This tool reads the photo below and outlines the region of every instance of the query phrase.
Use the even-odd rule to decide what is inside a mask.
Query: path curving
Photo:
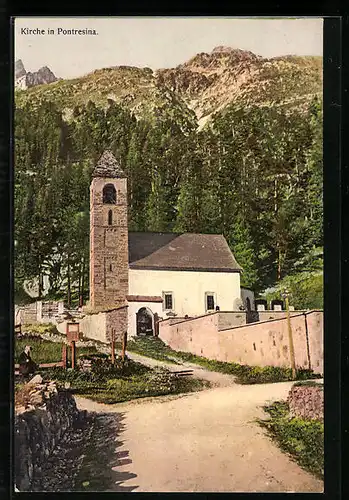
[[[106,405],[76,396],[78,408],[94,413],[96,420],[96,432],[92,432],[102,447],[108,445],[108,457],[103,462],[97,448],[91,447],[87,466],[82,467],[80,475],[80,485],[85,481],[94,486],[94,491],[175,492],[323,492],[323,483],[302,469],[276,446],[256,422],[256,418],[266,418],[261,406],[273,401],[286,399],[293,382],[257,385],[239,385],[217,373],[221,386],[179,397],[150,398],[113,405]],[[101,461],[107,478],[104,483],[100,476]],[[211,372],[202,369],[201,378]],[[76,484],[77,489],[85,489]]]
[[[193,377],[209,381],[214,387],[224,387],[234,385],[236,377],[232,375],[211,371],[201,367],[193,363],[182,361],[177,364],[173,364],[165,361],[156,360],[142,355],[131,352],[128,352],[128,356],[135,361],[143,364],[152,368],[159,366],[165,367],[166,368],[173,372],[180,371],[184,369],[189,369],[193,370]]]

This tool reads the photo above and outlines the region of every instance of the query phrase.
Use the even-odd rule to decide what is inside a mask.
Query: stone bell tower
[[[116,159],[110,151],[105,151],[99,160],[93,172],[90,190],[90,302],[89,307],[96,312],[125,305],[128,292],[128,278],[129,274],[128,259],[128,228],[127,205],[127,180]]]

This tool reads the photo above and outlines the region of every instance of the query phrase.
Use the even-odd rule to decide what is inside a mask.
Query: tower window
[[[112,210],[109,210],[108,215],[108,225],[112,225],[112,221],[113,217]]]
[[[113,267],[111,263],[109,266],[109,270],[112,271],[113,269]]]
[[[112,184],[106,184],[103,189],[103,203],[106,204],[116,204],[116,190],[114,185]]]

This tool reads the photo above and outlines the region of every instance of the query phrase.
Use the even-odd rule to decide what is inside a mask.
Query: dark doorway
[[[251,303],[249,298],[247,296],[246,301],[246,308],[248,312],[251,311]]]
[[[154,334],[153,325],[153,316],[152,312],[148,309],[144,307],[138,311],[136,315],[137,327],[137,335],[152,335]]]

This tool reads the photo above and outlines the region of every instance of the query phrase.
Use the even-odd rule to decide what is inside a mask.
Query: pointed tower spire
[[[127,177],[121,168],[118,162],[113,154],[110,150],[106,150],[101,156],[96,165],[92,173],[92,177],[111,178],[125,178]]]

